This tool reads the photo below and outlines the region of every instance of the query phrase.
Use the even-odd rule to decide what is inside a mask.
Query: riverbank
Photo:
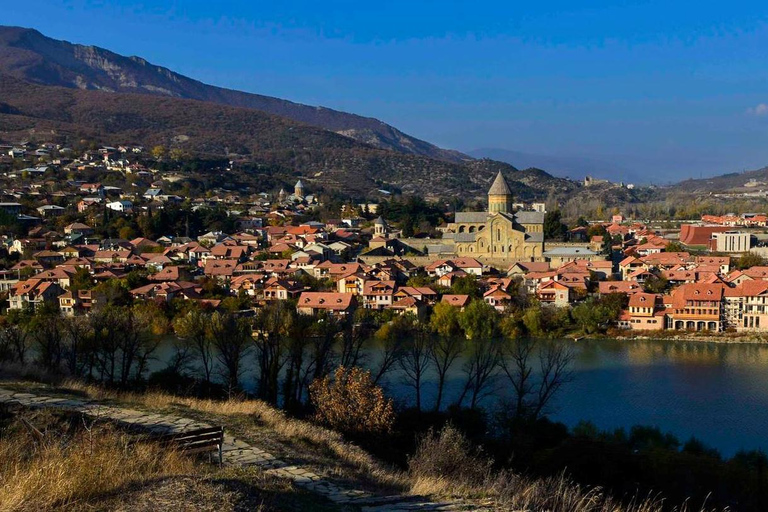
[[[632,340],[665,341],[689,341],[709,343],[738,344],[768,344],[768,334],[760,333],[749,333],[723,332],[719,333],[713,332],[692,332],[670,331],[663,330],[655,331],[634,331],[612,330],[604,335],[589,336],[589,338],[602,339]]]

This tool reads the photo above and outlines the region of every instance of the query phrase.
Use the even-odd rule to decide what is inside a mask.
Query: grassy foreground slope
[[[155,445],[131,443],[126,434],[107,424],[96,424],[64,412],[17,411],[14,415],[6,412],[0,423],[0,481],[14,483],[4,487],[0,496],[0,510],[151,510],[159,508],[207,510],[358,510],[354,507],[335,505],[255,469],[220,468],[158,449]],[[562,476],[534,480],[510,472],[497,472],[488,458],[474,448],[459,431],[449,427],[437,435],[425,437],[412,457],[407,470],[387,466],[336,433],[316,425],[291,418],[257,400],[218,401],[181,397],[159,392],[141,394],[113,392],[71,381],[52,385],[29,382],[0,380],[0,387],[39,394],[86,397],[106,404],[156,412],[173,413],[225,425],[228,430],[247,442],[264,447],[289,462],[311,468],[334,482],[387,495],[419,495],[437,499],[459,499],[466,510],[565,510],[579,512],[661,511],[665,509],[660,499],[640,500],[625,506],[604,495],[600,489],[577,486]],[[28,415],[29,421],[43,432],[47,441],[36,440],[20,421],[20,415]]]

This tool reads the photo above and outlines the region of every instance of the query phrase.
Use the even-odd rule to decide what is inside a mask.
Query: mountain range
[[[567,201],[573,198],[590,199],[620,202],[636,201],[635,192],[614,188],[610,192],[552,175],[539,169],[518,170],[514,165],[486,158],[474,158],[456,151],[446,150],[408,135],[378,120],[276,98],[210,86],[151,63],[140,57],[125,57],[104,49],[51,39],[32,29],[0,26],[0,140],[7,142],[26,140],[75,142],[83,139],[104,144],[140,143],[148,147],[161,145],[203,158],[227,158],[265,184],[291,184],[299,176],[317,189],[338,191],[355,198],[371,197],[383,190],[432,198],[484,199],[491,182],[499,171],[504,173],[518,201]]]
[[[504,162],[519,168],[536,168],[545,169],[555,176],[579,180],[587,176],[614,181],[618,180],[638,184],[648,184],[650,180],[646,169],[632,168],[625,164],[619,164],[604,157],[592,157],[577,155],[554,155],[540,154],[496,148],[480,148],[466,152],[470,156],[476,158],[488,158]]]
[[[126,57],[99,47],[76,44],[47,37],[36,30],[18,27],[0,27],[0,69],[3,73],[24,81],[42,85],[125,93],[136,93],[174,98],[191,99],[259,110],[335,132],[379,148],[455,162],[469,160],[467,156],[455,151],[446,150],[406,134],[379,120],[322,107],[309,106],[282,99],[212,86],[184,76],[135,56]]]

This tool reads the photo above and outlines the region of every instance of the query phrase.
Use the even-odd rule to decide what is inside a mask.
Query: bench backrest
[[[183,452],[191,454],[218,451],[221,459],[221,453],[224,435],[224,428],[221,426],[217,427],[211,427],[187,431],[179,433],[166,434],[154,438],[162,444],[175,446]]]

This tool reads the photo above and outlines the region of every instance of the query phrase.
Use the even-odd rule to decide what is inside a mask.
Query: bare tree
[[[528,338],[505,340],[500,364],[514,392],[512,417],[516,421],[524,420],[535,421],[544,415],[551,400],[563,385],[571,380],[570,366],[573,356],[569,346],[550,340],[541,340]]]
[[[9,359],[14,359],[19,363],[23,365],[26,361],[26,356],[28,349],[29,332],[25,325],[17,324],[10,324],[0,329],[0,352],[6,352]]]
[[[310,363],[307,369],[313,380],[324,377],[330,373],[333,362],[333,347],[337,337],[342,331],[343,327],[339,320],[330,315],[325,314],[321,314],[313,325],[313,329],[310,345],[311,356]]]
[[[457,335],[451,335],[449,336],[438,336],[433,342],[429,354],[434,364],[437,376],[437,394],[435,406],[435,411],[439,411],[441,407],[447,374],[449,370],[461,354],[464,346],[462,339]]]
[[[222,366],[225,379],[231,392],[239,389],[240,366],[242,359],[246,352],[251,336],[250,325],[243,319],[238,319],[233,314],[216,312],[211,316],[210,329],[209,333],[217,353],[217,357]]]
[[[185,315],[177,319],[174,324],[174,328],[177,335],[184,340],[189,342],[200,361],[203,371],[206,384],[210,387],[214,361],[213,346],[211,338],[208,334],[208,329],[210,322],[210,315],[198,309],[192,309]]]
[[[62,323],[58,308],[47,307],[38,311],[32,321],[31,328],[31,334],[33,340],[37,346],[37,353],[40,363],[49,371],[60,371],[63,356],[62,337]]]
[[[500,357],[499,342],[494,338],[474,338],[469,345],[468,358],[463,368],[466,378],[466,383],[457,404],[461,406],[466,396],[470,394],[470,408],[475,409],[481,400],[491,393],[490,387],[494,382]]]
[[[148,361],[159,345],[159,338],[152,333],[153,322],[162,316],[158,310],[140,304],[133,307],[109,305],[101,306],[91,313],[89,320],[93,329],[94,359],[102,381],[127,387],[131,378],[140,378],[146,369]]]
[[[381,341],[379,356],[379,363],[374,373],[373,384],[378,385],[380,380],[390,371],[402,356],[404,339],[398,337],[388,337]]]
[[[302,375],[302,369],[305,365],[306,348],[309,343],[314,317],[305,315],[296,315],[291,312],[290,317],[291,321],[285,341],[287,352],[287,366],[283,386],[284,408],[289,409],[297,407],[301,401],[301,396],[304,383]]]
[[[65,317],[62,322],[62,328],[64,335],[64,356],[66,367],[70,374],[75,375],[81,375],[87,362],[87,351],[88,345],[93,337],[93,330],[87,318],[80,316]]]
[[[416,402],[416,407],[417,411],[421,412],[421,395],[422,383],[424,376],[428,369],[431,360],[430,355],[430,336],[422,329],[418,329],[409,339],[405,341],[402,352],[402,356],[399,360],[400,366],[404,372],[406,383],[414,389]]]
[[[404,343],[415,333],[415,317],[406,314],[398,317],[380,327],[375,335],[380,347],[378,364],[378,368],[373,372],[373,383],[377,384],[395,365],[403,355]]]
[[[117,360],[121,342],[120,338],[122,326],[121,324],[122,308],[110,305],[102,305],[91,312],[89,318],[94,334],[94,358],[95,366],[99,374],[99,380],[113,384],[117,375]]]
[[[340,366],[349,367],[347,368],[360,366],[363,359],[363,350],[364,344],[367,338],[366,333],[366,329],[360,326],[354,324],[349,326],[342,331],[341,342],[339,357],[339,362]]]
[[[253,339],[258,352],[257,357],[259,372],[258,396],[269,403],[276,404],[278,400],[278,380],[280,372],[286,361],[285,352],[285,341],[290,334],[290,328],[292,321],[292,311],[280,301],[274,301],[262,309],[256,318],[254,327],[257,334]]]

